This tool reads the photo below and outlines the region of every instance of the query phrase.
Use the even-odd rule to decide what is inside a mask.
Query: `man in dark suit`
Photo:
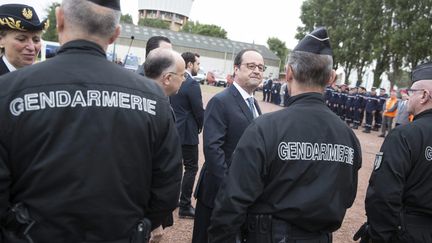
[[[203,124],[203,115],[204,111],[203,107],[201,91],[199,83],[192,78],[192,76],[196,76],[200,66],[200,55],[189,52],[184,52],[182,56],[185,62],[187,77],[181,86],[177,94],[171,97],[171,104],[176,116],[176,126],[181,140],[183,157],[184,171],[181,190],[179,208],[179,218],[194,218],[195,214],[195,211],[191,204],[191,198],[193,186],[198,169],[198,146],[199,142],[198,135],[201,132]]]
[[[214,205],[215,198],[221,183],[231,163],[231,157],[238,141],[246,128],[252,121],[256,117],[261,114],[258,104],[252,95],[254,91],[262,80],[265,69],[263,57],[259,52],[253,49],[246,49],[239,52],[235,58],[234,63],[235,78],[233,85],[213,97],[209,102],[206,108],[204,118],[204,131],[203,135],[204,147],[205,163],[201,171],[195,195],[197,199],[196,211],[192,242],[197,243],[208,242],[208,238],[207,229],[210,223],[210,218]]]
[[[170,39],[164,36],[151,36],[147,41],[146,46],[146,50],[145,57],[147,60],[147,57],[152,50],[159,48],[163,48],[172,49],[172,45]],[[142,65],[140,65],[136,71],[139,74],[143,76],[145,76],[144,66],[144,62]]]

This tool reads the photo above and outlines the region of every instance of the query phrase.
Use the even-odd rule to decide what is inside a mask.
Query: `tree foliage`
[[[365,0],[361,1],[341,0],[304,0],[301,10],[301,18],[303,26],[298,27],[296,38],[300,39],[307,33],[319,26],[327,26],[334,55],[335,67],[342,66],[346,73],[346,83],[352,70],[357,70],[357,85],[361,83],[366,67],[372,66],[374,73],[374,86],[379,86],[381,82],[381,75],[386,72],[392,85],[401,83],[406,71],[431,58],[432,54],[432,48],[429,47],[432,34],[432,20],[430,16],[432,12],[432,0]]]
[[[42,37],[44,40],[49,41],[58,42],[58,36],[56,28],[56,22],[55,11],[56,7],[60,6],[60,4],[56,2],[54,2],[45,10],[47,14],[46,14],[49,21],[49,26],[47,30],[44,33]]]
[[[273,37],[269,38],[268,37],[267,44],[270,50],[278,56],[281,61],[280,64],[280,70],[283,70],[284,68],[286,58],[289,50],[288,49],[286,46],[286,43],[281,41],[280,39]]]
[[[151,27],[156,28],[165,29],[169,29],[170,27],[170,23],[166,21],[158,19],[141,18],[138,22],[138,25],[143,26]]]
[[[133,24],[133,20],[131,15],[129,14],[127,14],[123,15],[122,13],[120,20],[121,23],[129,24]]]
[[[220,38],[227,39],[227,33],[224,29],[219,26],[213,25],[204,24],[200,24],[198,21],[194,22],[193,21],[189,21],[182,27],[183,28],[179,31],[184,32],[196,34],[208,36]]]

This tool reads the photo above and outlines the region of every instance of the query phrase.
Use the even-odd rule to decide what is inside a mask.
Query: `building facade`
[[[234,41],[227,39],[218,38],[188,33],[148,27],[126,24],[122,24],[122,31],[120,36],[115,43],[109,46],[107,52],[110,56],[115,56],[123,60],[126,56],[137,56],[140,64],[144,62],[145,58],[145,48],[147,40],[153,36],[160,35],[168,37],[172,41],[173,49],[180,53],[188,51],[200,54],[201,67],[205,72],[210,71],[225,75],[233,73],[233,63],[235,55],[243,49],[250,48],[256,49],[262,54],[267,69],[264,74],[264,77],[268,77],[277,78],[279,74],[279,69],[280,59],[264,45]]]
[[[188,21],[192,6],[193,0],[174,0],[176,1],[168,0],[139,0],[138,4],[139,18],[150,19],[158,19],[166,21],[170,23],[170,29],[176,31],[180,30],[183,25]]]

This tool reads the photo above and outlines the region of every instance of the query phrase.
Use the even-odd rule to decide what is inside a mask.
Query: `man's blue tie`
[[[252,97],[248,97],[250,98],[247,98],[248,105],[251,112],[252,112],[253,118],[256,118],[257,116],[256,111],[255,113],[254,102],[254,98]]]

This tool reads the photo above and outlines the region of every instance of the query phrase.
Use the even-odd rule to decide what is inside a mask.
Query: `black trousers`
[[[375,123],[374,127],[379,129],[380,128],[381,128],[383,118],[382,113],[382,111],[375,111],[374,117],[375,121]]]
[[[359,109],[357,108],[353,108],[354,110],[353,109],[354,124],[358,125],[359,126],[361,125],[363,120],[364,110]]]
[[[184,208],[191,206],[191,197],[194,183],[195,179],[198,169],[198,145],[182,145],[183,162],[184,168],[184,172],[182,181],[180,198],[179,207]]]
[[[263,92],[263,97],[262,101],[266,101],[267,95],[268,97],[268,92],[264,90],[263,90],[262,94]]]
[[[371,112],[367,112],[366,110],[366,119],[365,123],[366,123],[365,125],[367,129],[371,129],[373,120],[373,114]]]
[[[195,216],[192,239],[192,243],[207,243],[208,241],[208,233],[207,231],[210,225],[210,220],[213,209],[202,204],[198,198],[196,205],[195,214]]]
[[[258,219],[248,220],[254,216],[248,218],[247,238],[246,243],[271,243],[275,242],[292,243],[332,243],[332,233],[309,232],[296,227],[296,226],[289,224],[284,221],[273,218],[270,221],[264,220],[266,218],[261,217],[257,220]]]
[[[346,122],[351,123],[354,121],[354,111],[352,109],[354,108],[347,107],[345,110],[345,116]]]

